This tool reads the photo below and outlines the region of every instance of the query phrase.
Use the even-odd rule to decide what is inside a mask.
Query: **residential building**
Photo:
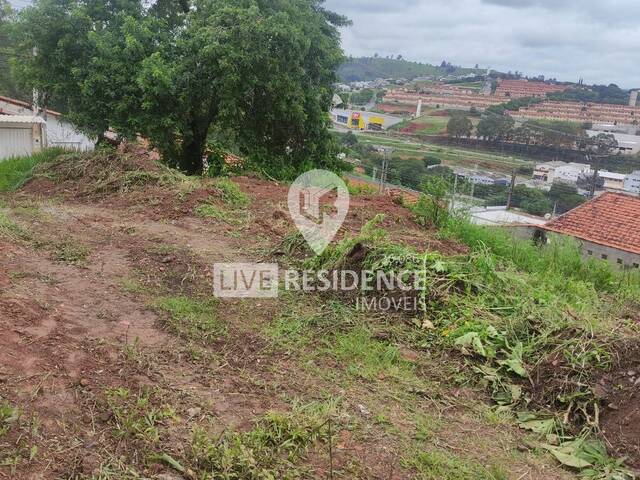
[[[631,193],[640,194],[640,171],[635,171],[626,177],[624,184],[624,190]]]
[[[73,125],[63,120],[60,113],[51,110],[47,110],[40,116],[46,121],[46,133],[43,142],[43,146],[54,147],[61,147],[74,150],[84,151],[93,150],[95,144],[95,140],[90,138],[77,130]],[[32,117],[36,115],[30,104],[22,101],[6,97],[0,96],[0,115],[15,115]]]
[[[553,233],[575,238],[579,241],[583,254],[587,257],[605,260],[621,268],[640,268],[640,198],[626,194],[606,192],[598,197],[543,225],[536,228],[535,238],[540,238],[548,233]]]
[[[0,115],[0,161],[13,157],[29,155],[40,151],[43,147],[46,136],[46,123],[42,118],[35,116],[5,115]]]
[[[563,183],[572,185],[576,185],[580,176],[583,175],[588,175],[592,173],[590,165],[579,163],[569,163],[565,165],[557,167],[554,172],[551,182],[556,183]]]
[[[499,82],[495,95],[499,97],[517,98],[530,97],[546,97],[547,94],[557,92],[562,92],[569,87],[565,85],[559,85],[541,82],[531,81],[525,79],[515,80],[502,79]]]
[[[604,170],[598,172],[598,176],[604,180],[604,190],[620,191],[624,191],[625,180],[627,176],[623,174],[611,172]]]
[[[568,165],[567,162],[557,161],[544,162],[546,163],[537,164],[534,170],[533,177],[534,180],[545,181],[543,182],[552,183],[553,181],[554,175],[557,168]]]
[[[635,106],[594,103],[548,101],[548,100],[520,109],[516,112],[511,113],[511,117],[522,119],[541,119],[570,121],[625,125],[638,125],[640,122],[640,107]]]

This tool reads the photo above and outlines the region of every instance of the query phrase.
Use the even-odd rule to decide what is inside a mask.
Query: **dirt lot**
[[[394,317],[361,314],[333,299],[292,294],[273,300],[215,300],[211,294],[210,268],[213,262],[279,260],[282,240],[294,231],[286,213],[286,186],[243,176],[234,180],[250,198],[250,205],[233,204],[212,180],[173,188],[157,185],[129,188],[125,191],[92,193],[88,183],[54,183],[40,178],[18,193],[0,196],[0,208],[17,228],[0,237],[0,434],[0,478],[30,479],[231,478],[456,479],[560,479],[573,477],[541,452],[528,446],[524,434],[488,407],[483,391],[471,385],[451,358],[403,345],[394,332],[403,325]],[[405,209],[386,197],[355,197],[341,236],[356,232],[377,213],[386,213],[383,225],[396,240],[454,255],[466,250],[418,227]],[[204,201],[215,208],[197,212]]]

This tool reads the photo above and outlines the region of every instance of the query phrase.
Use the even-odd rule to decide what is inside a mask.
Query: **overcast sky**
[[[348,55],[360,56],[401,54],[407,59],[439,64],[443,59],[455,64],[466,66],[489,66],[502,71],[517,70],[529,75],[543,74],[549,78],[567,81],[576,81],[582,76],[587,83],[615,83],[622,87],[640,87],[640,0],[326,0],[326,7],[350,18],[354,25],[343,30],[343,48]]]
[[[640,87],[640,0],[326,0],[326,7],[345,15],[353,21],[353,26],[343,29],[343,46],[347,54],[358,56],[378,54],[385,56],[402,54],[406,59],[438,64],[444,59],[457,65],[491,67],[502,71],[517,70],[529,75],[541,74],[567,81],[576,81],[582,77],[588,83],[616,83],[622,87]],[[9,0],[14,6],[23,7],[30,0]]]

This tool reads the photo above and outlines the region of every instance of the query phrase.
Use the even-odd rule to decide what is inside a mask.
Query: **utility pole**
[[[473,200],[475,193],[475,183],[473,180],[471,183],[471,190],[470,197],[471,195],[471,200]],[[478,170],[478,164],[475,164],[474,171],[474,175],[477,174]]]
[[[383,193],[387,174],[388,163],[387,156],[387,151],[388,150],[384,149],[384,156],[382,161],[382,165],[380,174],[379,193]]]
[[[596,186],[599,175],[600,163],[600,159],[599,155],[595,155],[595,163],[594,172],[590,188],[590,192],[589,197],[594,199],[595,195]],[[589,166],[591,158],[588,154],[587,158],[589,161]]]
[[[457,194],[458,176],[458,175],[456,172],[454,182],[452,199],[450,205],[450,211],[453,211],[455,207],[455,203]]]
[[[507,203],[506,210],[510,210],[511,208],[514,190],[516,182],[516,172],[517,171],[513,170],[512,175],[509,191],[508,195],[508,199]]]

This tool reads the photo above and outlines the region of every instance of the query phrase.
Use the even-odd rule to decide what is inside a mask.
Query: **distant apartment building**
[[[530,81],[525,79],[515,80],[502,79],[499,83],[495,93],[496,96],[501,97],[513,98],[536,97],[545,97],[550,93],[561,92],[567,89],[569,87],[562,85],[550,84],[542,82]]]
[[[636,125],[640,124],[640,107],[633,107],[625,105],[602,104],[596,103],[566,102],[546,101],[535,104],[512,113],[513,118],[530,119],[539,119],[582,122]]]
[[[405,89],[399,89],[389,90],[384,97],[385,103],[396,103],[417,106],[420,101],[425,105],[465,109],[475,108],[479,110],[483,110],[490,106],[501,104],[505,100],[500,98],[483,96],[472,90],[463,89],[447,85],[439,85],[435,84],[419,92]]]
[[[640,171],[635,171],[626,177],[624,183],[624,190],[631,193],[640,194]]]

